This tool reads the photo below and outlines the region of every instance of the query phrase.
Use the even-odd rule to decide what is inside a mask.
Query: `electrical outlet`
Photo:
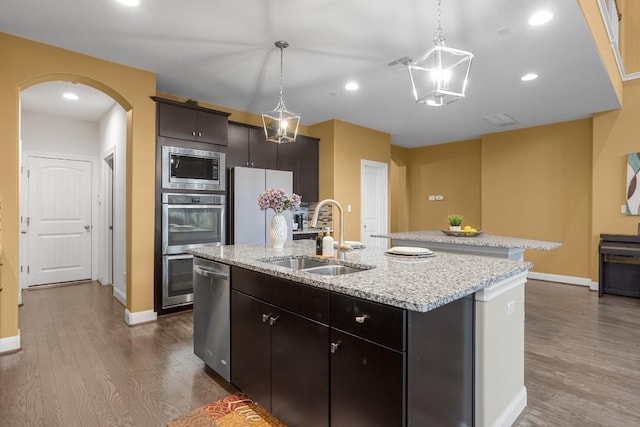
[[[436,199],[434,195],[429,195],[428,197],[428,201],[435,201]]]
[[[507,316],[510,316],[514,314],[515,312],[515,301],[509,301],[506,306]]]

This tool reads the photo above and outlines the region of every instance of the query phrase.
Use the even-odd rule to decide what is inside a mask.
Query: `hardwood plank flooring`
[[[234,391],[232,387],[214,373],[204,369],[203,364],[192,352],[192,313],[188,312],[159,318],[157,322],[129,327],[123,321],[123,308],[112,296],[112,287],[90,283],[28,291],[23,294],[24,305],[20,309],[22,351],[0,356],[0,426],[162,426],[172,419]],[[601,299],[585,288],[547,282],[529,281],[526,286],[525,382],[528,390],[528,406],[514,425],[522,427],[539,426],[640,426],[640,300],[608,295]]]
[[[640,299],[608,295],[598,299],[597,293],[582,287],[530,280],[526,285],[525,319],[525,383],[528,394],[528,406],[516,422],[516,426],[640,426]]]
[[[204,365],[192,352],[192,313],[188,312],[159,318],[157,322],[128,327],[123,320],[123,308],[112,296],[112,288],[95,282],[25,291],[22,295],[24,304],[19,310],[22,347],[21,351],[0,356],[0,426],[162,426],[172,419],[195,408],[216,400],[236,390],[214,373],[204,369]]]

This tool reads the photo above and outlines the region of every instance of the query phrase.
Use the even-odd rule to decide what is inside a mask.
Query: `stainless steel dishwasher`
[[[230,270],[228,265],[200,258],[194,257],[193,267],[194,271],[193,319],[194,341],[194,353],[200,358],[211,368],[228,381],[230,381]]]

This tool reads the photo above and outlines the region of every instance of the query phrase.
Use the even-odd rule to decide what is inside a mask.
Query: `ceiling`
[[[593,113],[620,107],[576,0],[442,0],[442,23],[447,46],[473,51],[474,56],[466,98],[442,108],[427,107],[413,102],[408,72],[391,70],[386,64],[404,56],[415,58],[432,48],[436,25],[436,0],[367,1],[316,0],[312,2],[289,0],[141,0],[140,6],[131,9],[113,0],[22,0],[3,5],[0,21],[1,31],[156,73],[158,91],[253,113],[274,109],[278,99],[279,51],[273,44],[278,39],[291,43],[284,55],[284,96],[288,109],[301,114],[303,124],[310,125],[334,118],[392,134],[392,144],[415,147],[473,138],[489,133],[589,117]],[[555,13],[552,21],[537,28],[526,23],[534,12],[543,8]],[[499,128],[482,117],[505,112],[519,123]],[[539,74],[539,79],[522,83],[520,77],[529,71]],[[344,84],[355,79],[361,88],[355,92],[345,91]]]

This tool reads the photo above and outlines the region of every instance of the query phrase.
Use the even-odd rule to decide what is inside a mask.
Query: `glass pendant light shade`
[[[432,106],[442,106],[464,98],[473,55],[473,53],[445,46],[443,33],[440,23],[440,0],[438,6],[438,28],[433,48],[423,55],[412,62],[408,66],[415,102]]]
[[[284,102],[283,93],[283,70],[283,50],[289,46],[288,42],[284,41],[276,41],[275,46],[280,48],[281,52],[280,75],[280,94],[279,101],[274,110],[262,113],[262,118],[266,139],[268,142],[282,143],[295,142],[297,135],[300,119],[300,115],[287,110]]]

